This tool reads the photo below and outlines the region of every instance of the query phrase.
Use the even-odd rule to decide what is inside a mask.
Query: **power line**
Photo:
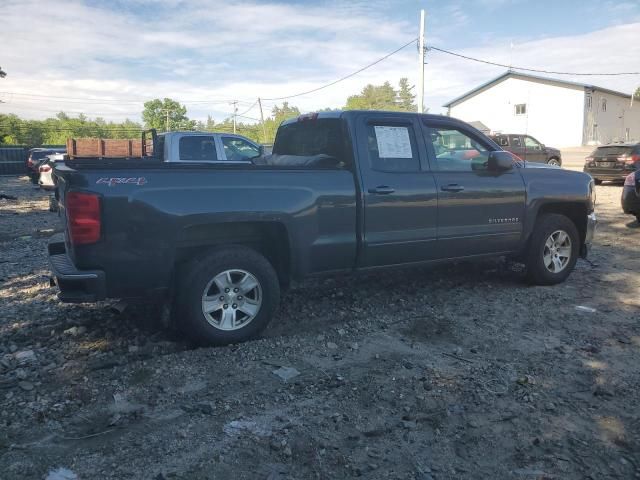
[[[303,92],[281,97],[271,98],[264,98],[261,100],[271,101],[275,101],[287,99],[301,96],[316,92],[336,84],[354,76],[369,68],[370,68],[383,61],[402,50],[413,43],[416,42],[417,38],[415,38],[390,53],[363,67],[358,70],[336,80],[322,86]]]
[[[237,116],[244,117],[244,115],[250,111],[258,104],[258,100],[256,100],[250,107],[241,113],[239,114],[237,114]],[[245,118],[249,118],[251,117],[247,117]]]
[[[577,76],[612,76],[635,75],[640,75],[640,72],[625,72],[589,73],[567,72],[547,70],[513,66],[490,61],[460,54],[433,46],[428,46],[428,50],[433,50],[468,60],[500,67],[504,67],[513,70],[518,70],[541,73]]]

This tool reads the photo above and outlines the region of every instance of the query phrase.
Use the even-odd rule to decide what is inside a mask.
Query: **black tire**
[[[560,159],[556,157],[551,157],[547,162],[547,164],[554,165],[556,165],[560,167],[562,166],[562,163]]]
[[[594,179],[595,186],[596,185],[601,185],[603,182],[603,180],[599,179]]]
[[[580,248],[580,241],[577,229],[575,225],[568,217],[558,214],[542,214],[537,221],[530,242],[526,258],[527,276],[531,283],[539,285],[551,285],[563,282],[570,274],[573,270],[577,261]],[[568,261],[562,270],[555,272],[550,271],[545,264],[544,258],[545,248],[545,244],[551,235],[558,231],[562,231],[567,234],[571,242],[570,255]]]
[[[255,337],[268,325],[278,307],[280,296],[280,288],[277,274],[268,260],[256,251],[242,246],[229,246],[216,249],[193,259],[183,268],[177,284],[173,315],[173,321],[180,330],[193,341],[200,345],[223,345],[242,342]],[[247,324],[235,330],[223,330],[210,323],[203,312],[203,295],[208,284],[216,275],[229,270],[242,270],[251,274],[259,283],[262,302],[257,313]]]

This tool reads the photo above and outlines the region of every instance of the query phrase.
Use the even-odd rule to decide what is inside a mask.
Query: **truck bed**
[[[225,234],[225,224],[241,224],[245,235],[252,235],[262,224],[279,225],[277,241],[290,258],[282,259],[295,267],[294,276],[298,277],[322,271],[343,270],[355,267],[357,244],[357,201],[353,174],[346,170],[273,169],[255,166],[154,163],[150,160],[133,161],[99,160],[94,165],[84,162],[74,162],[57,168],[62,208],[66,190],[88,189],[101,195],[103,238],[97,244],[69,248],[67,253],[78,268],[105,271],[109,284],[107,289],[109,296],[128,297],[140,293],[139,288],[153,290],[168,285],[176,259],[181,253],[207,243],[211,236]]]

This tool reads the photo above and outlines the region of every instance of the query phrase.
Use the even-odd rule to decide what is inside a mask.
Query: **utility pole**
[[[238,108],[237,106],[238,102],[239,101],[235,100],[231,102],[230,102],[233,106],[234,107],[233,116],[233,133],[236,134],[236,119]]]
[[[267,141],[265,125],[262,105],[260,97],[258,97],[258,101],[261,121],[263,133],[263,142],[266,143]]]
[[[165,127],[165,131],[170,131],[169,115],[170,111],[169,109],[163,109],[162,112],[166,114],[166,120]]]
[[[424,43],[425,21],[425,11],[423,8],[420,13],[420,20],[418,44],[418,72],[419,76],[418,89],[418,113],[423,113],[424,107]]]

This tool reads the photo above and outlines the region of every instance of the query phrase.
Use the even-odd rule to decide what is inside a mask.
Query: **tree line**
[[[91,119],[83,114],[73,117],[61,111],[54,117],[43,120],[32,120],[22,119],[14,114],[0,114],[0,145],[9,145],[16,144],[33,146],[46,145],[63,145],[68,137],[132,138],[138,138],[143,129],[154,128],[159,131],[172,130],[192,130],[229,133],[233,132],[233,118],[229,117],[217,123],[209,114],[206,121],[189,119],[186,106],[170,98],[145,101],[142,114],[143,124],[127,119],[122,122],[111,122],[99,117]],[[379,85],[366,85],[359,94],[349,96],[342,109],[351,110],[355,109],[405,111],[417,111],[414,93],[406,78],[401,78],[397,90],[389,81]],[[263,122],[252,122],[236,121],[236,132],[257,142],[272,144],[278,127],[283,120],[302,114],[298,108],[285,101],[280,105],[274,105]],[[334,110],[331,108],[325,108],[320,111]]]

